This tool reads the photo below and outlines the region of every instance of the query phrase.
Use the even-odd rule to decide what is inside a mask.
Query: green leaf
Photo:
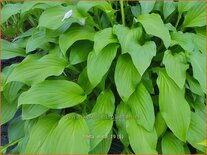
[[[85,119],[89,128],[90,132],[90,134],[88,135],[90,139],[90,150],[92,150],[108,135],[112,128],[113,122],[113,120],[106,117],[108,116],[100,113],[92,113],[88,115],[87,115]]]
[[[195,3],[194,3],[193,7],[191,7],[187,13],[187,15],[185,17],[184,21],[182,25],[182,27],[198,27],[205,26],[206,24],[206,3],[204,2],[197,2]]]
[[[175,137],[171,132],[167,132],[167,134],[166,132],[164,136],[163,136],[161,144],[162,144],[162,153],[165,154],[185,154],[184,143]]]
[[[3,95],[1,95],[1,104],[2,102],[1,107],[1,125],[5,124],[6,123],[10,120],[12,119],[15,114],[17,110],[17,101],[11,102],[13,103],[8,103]]]
[[[147,42],[142,46],[141,46],[137,44],[137,45],[133,47],[134,49],[129,51],[129,53],[131,56],[133,62],[137,70],[141,76],[142,76],[148,67],[150,66],[152,59],[156,54],[156,46],[154,42],[150,41],[148,42]]]
[[[93,50],[91,53],[89,53],[87,61],[87,71],[89,80],[94,88],[95,87],[101,82],[101,81],[104,75],[106,74],[110,67],[114,58],[115,58],[117,51],[118,45],[116,44],[111,44],[107,46],[97,55]]]
[[[25,83],[28,85],[32,85],[33,84],[38,83],[46,79],[47,77],[52,76],[56,76],[60,75],[63,71],[67,64],[66,60],[55,55],[50,54],[45,56],[44,55],[41,59],[39,56],[35,55],[27,56],[27,58],[17,65],[9,76],[7,80],[7,83],[13,81],[17,81]]]
[[[100,31],[96,32],[95,36],[94,37],[94,50],[96,54],[100,53],[103,49],[105,47],[109,44],[113,43],[117,43],[118,42],[116,38],[113,34],[113,29],[111,28],[107,28],[105,29],[104,29]]]
[[[9,143],[14,142],[12,141],[18,140],[18,139],[23,137],[24,135],[24,121],[20,118],[22,117],[18,117],[16,118],[9,123],[8,130],[8,135]]]
[[[200,84],[201,87],[204,93],[206,93],[206,54],[204,53],[197,52],[194,52],[190,53],[190,60],[193,70],[193,75],[195,79],[197,79]]]
[[[155,119],[153,103],[150,95],[147,90],[141,82],[137,87],[135,91],[130,97],[127,102],[127,103],[131,109],[132,113],[134,117],[137,117],[136,121],[138,125],[142,126],[143,127],[148,131],[152,131],[154,127],[154,123]]]
[[[92,151],[91,150],[89,154],[107,154],[108,153],[111,146],[112,140],[112,129],[109,134],[105,137],[104,138]]]
[[[184,95],[183,90],[178,87],[174,82],[167,74],[166,72],[160,70],[157,82],[159,89],[159,105],[160,111],[168,127],[169,127],[176,137],[185,142],[190,122],[191,116],[190,112],[190,108],[187,101],[185,99]]]
[[[45,9],[53,6],[60,5],[61,5],[61,2],[51,2],[37,1],[31,1],[27,2],[29,1],[24,1],[24,3],[22,5],[21,10],[21,14],[22,14],[28,11],[33,11],[33,10],[38,8],[41,9]]]
[[[80,86],[73,82],[64,80],[45,80],[45,81],[34,85],[27,91],[21,94],[18,101],[18,105],[28,105],[26,104],[40,105],[53,109],[60,109],[74,106],[82,102],[86,99],[86,96],[84,92]]]
[[[81,22],[85,22],[85,18],[79,13],[75,7],[71,6],[64,7],[60,5],[58,6],[51,7],[45,10],[41,15],[39,19],[39,27],[45,27],[49,29],[54,29],[52,30],[58,29],[58,28],[66,23],[71,23],[71,24],[75,22],[77,23],[84,24]],[[67,12],[69,11],[72,10],[72,16],[67,19],[63,20],[64,17]]]
[[[74,65],[85,61],[87,60],[87,57],[90,51],[91,52],[93,48],[93,47],[91,43],[92,42],[86,41],[79,41],[75,43],[74,43],[71,48],[69,60],[70,60],[70,64]]]
[[[51,135],[52,131],[55,129],[58,124],[58,122],[60,118],[60,116],[53,114],[51,115],[45,116],[41,118],[42,117],[40,117],[35,125],[31,128],[30,133],[29,139],[26,146],[25,151],[26,154],[40,154],[43,149],[43,148],[46,149],[45,146],[46,139]],[[46,144],[47,146],[49,145],[47,144]]]
[[[117,90],[120,96],[125,103],[131,95],[135,90],[138,83],[140,82],[141,78],[140,74],[137,71],[129,55],[125,54],[124,55],[120,55],[117,62],[115,70],[115,73],[114,77]]]
[[[190,1],[187,3],[184,1],[179,1],[178,6],[178,11],[181,16],[183,12],[189,11],[190,8],[191,10],[192,5],[193,7],[196,2]]]
[[[114,25],[113,29],[114,35],[115,33],[117,37],[121,46],[122,53],[126,53],[132,51],[136,48],[137,48],[137,47],[139,43],[138,41],[139,41],[142,35],[142,29],[140,27],[136,28],[130,29],[129,28],[122,25]]]
[[[106,114],[110,116],[113,116],[115,108],[115,98],[112,91],[110,90],[105,90],[101,92],[97,99],[96,103],[93,108],[92,111],[92,113],[99,113]]]
[[[25,51],[25,50],[20,47],[19,46],[18,44],[9,42],[5,40],[1,39],[2,50],[2,54],[1,59],[8,59],[13,58],[19,56],[25,57],[26,56]]]
[[[186,57],[184,53],[183,52],[172,54],[173,53],[169,50],[166,50],[164,54],[163,63],[165,66],[167,73],[180,88],[183,88],[185,83],[186,77],[186,70],[188,69],[189,65],[187,63]]]
[[[43,31],[38,30],[34,30],[33,34],[32,35],[28,40],[26,46],[26,53],[28,53],[37,49],[38,48],[45,49],[43,50],[47,50],[51,47],[50,46],[49,42],[51,42],[55,43],[56,41],[56,39],[51,37],[46,36],[45,32]]]
[[[127,128],[126,128],[129,138],[130,144],[132,148],[136,155],[137,154],[157,154],[156,147],[157,141],[157,137],[155,129],[153,131],[149,132],[142,127],[138,125],[137,126],[136,120],[132,117],[134,117],[131,113],[132,112],[128,113],[128,115],[130,118],[126,120],[126,122]]]
[[[187,74],[187,81],[189,85],[189,87],[191,91],[192,92],[198,95],[203,96],[204,96],[204,94],[202,90],[200,85],[197,80],[194,79],[194,78]]]
[[[77,5],[77,7],[81,13],[83,13],[85,16],[89,10],[94,7],[98,8],[105,12],[109,15],[113,15],[114,11],[111,6],[110,3],[106,2],[108,1],[103,1],[95,2],[97,1],[92,1],[89,3],[85,1],[79,1]]]
[[[3,94],[6,99],[9,103],[11,103],[17,98],[18,98],[21,88],[22,90],[23,84],[24,83],[16,82],[11,82],[7,84],[6,84],[3,89]]]
[[[61,35],[59,39],[59,45],[61,50],[64,55],[65,55],[69,47],[71,47],[71,45],[77,41],[82,40],[88,40],[93,41],[94,37],[94,33],[95,34],[93,30],[86,27],[76,26],[72,26],[74,27],[70,27],[68,31]]]
[[[165,19],[167,19],[176,9],[176,5],[177,3],[173,1],[164,1],[163,8],[163,14]]]
[[[191,112],[191,117],[192,115],[190,125],[187,136],[187,141],[194,147],[199,150],[203,152],[206,152],[206,147],[202,145],[198,144],[199,143],[205,139],[206,139],[206,120],[203,120],[197,113]]]
[[[157,134],[158,138],[159,137],[166,131],[167,127],[167,126],[164,119],[163,118],[160,112],[158,112],[155,119],[155,127]]]
[[[202,103],[198,102],[199,103],[195,103],[194,107],[195,111],[196,114],[200,116],[200,118],[202,118],[205,122],[206,120],[206,108],[205,110],[206,106],[206,105]]]
[[[80,74],[78,79],[78,83],[83,89],[87,95],[91,93],[94,88],[90,82],[88,78],[87,71],[87,66]]]
[[[204,30],[204,33],[200,32],[196,32],[198,33],[193,35],[193,40],[195,45],[202,53],[206,53],[206,33]]]
[[[171,42],[171,46],[178,45],[180,45],[184,50],[189,51],[193,51],[195,45],[193,43],[193,34],[191,33],[183,33],[180,31],[178,32],[172,32],[170,33],[172,41]]]
[[[168,48],[170,45],[171,40],[169,32],[167,28],[164,24],[160,16],[160,15],[153,13],[152,14],[148,14],[142,15],[138,17],[138,22],[140,22],[143,26],[147,34],[149,34],[157,37],[161,39],[163,42],[166,48]]]
[[[122,135],[122,138],[120,139],[124,146],[127,147],[128,147],[129,143],[128,135],[126,129],[126,121],[128,116],[127,116],[130,110],[129,106],[126,104],[122,102],[119,104],[118,105],[116,109],[116,117],[115,122],[118,129],[118,135]]]
[[[154,0],[152,1],[140,1],[141,8],[141,12],[142,14],[146,14],[150,13],[153,9],[156,1]]]
[[[70,113],[61,118],[61,119],[56,127],[48,137],[46,140],[44,147],[42,147],[40,154],[88,154],[90,146],[89,139],[86,137],[90,134],[86,123],[82,116],[78,114],[74,113]]]
[[[43,114],[50,109],[47,109],[49,108],[39,105],[22,105],[22,119],[24,120],[33,119]]]
[[[10,3],[6,4],[2,7],[2,12],[1,10],[2,17],[1,22],[4,23],[8,20],[11,16],[16,14],[19,13],[22,5],[21,3],[14,3],[10,4],[12,3],[8,4]]]

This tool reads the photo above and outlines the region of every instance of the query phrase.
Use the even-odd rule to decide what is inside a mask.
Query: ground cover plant
[[[1,57],[3,63],[1,75],[1,125],[8,124],[8,144],[1,147],[1,153],[30,154],[108,154],[114,136],[119,138],[123,145],[121,152],[127,154],[193,154],[206,153],[206,22],[206,3],[201,1],[196,2],[172,1],[101,1],[49,2],[43,1],[21,2],[7,2],[2,2]],[[4,65],[8,61],[13,62]],[[15,113],[21,113],[15,117]]]

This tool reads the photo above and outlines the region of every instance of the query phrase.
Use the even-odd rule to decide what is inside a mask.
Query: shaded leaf
[[[152,1],[140,1],[141,9],[141,13],[143,14],[147,14],[151,12],[152,11],[156,1],[154,0]]]

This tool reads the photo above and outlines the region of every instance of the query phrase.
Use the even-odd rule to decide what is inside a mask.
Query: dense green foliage
[[[89,2],[85,1],[75,2],[35,2],[20,2],[12,3],[2,2],[2,54],[1,59],[5,61],[16,57],[24,59],[20,62],[12,64],[3,68],[1,93],[2,109],[1,124],[9,123],[8,135],[9,143],[0,150],[5,153],[8,147],[16,145],[9,153],[32,154],[106,154],[110,150],[113,135],[119,136],[123,146],[122,153],[131,154],[176,154],[205,153],[206,149],[206,23],[206,2],[142,1],[138,2],[112,1]],[[13,118],[18,109],[22,114],[14,119]]]

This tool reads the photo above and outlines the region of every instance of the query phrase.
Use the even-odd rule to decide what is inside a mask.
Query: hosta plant
[[[206,152],[206,25],[206,3],[201,1],[193,2],[181,1],[177,2],[171,1],[90,1],[58,2],[34,1],[32,2],[2,2],[2,38],[1,42],[2,52],[1,58],[3,62],[16,61],[7,66],[3,65],[1,77],[1,125],[8,124],[8,144],[1,147],[2,152],[25,154],[108,154],[114,137],[118,137],[123,145],[119,152],[127,154],[193,154]]]

